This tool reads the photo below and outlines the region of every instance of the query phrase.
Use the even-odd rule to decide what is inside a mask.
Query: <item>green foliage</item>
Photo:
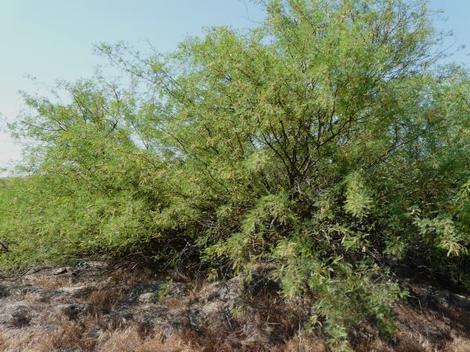
[[[161,283],[156,293],[156,300],[159,302],[166,298],[169,294],[171,289],[172,284],[173,286],[173,282],[171,279],[167,279],[166,281]]]
[[[361,175],[356,172],[352,174],[347,176],[345,180],[346,184],[345,197],[344,208],[346,212],[358,218],[361,218],[367,214],[371,210],[373,201],[366,186],[364,184]]]
[[[31,148],[26,177],[6,180],[0,184],[0,239],[6,248],[0,257],[2,268],[15,268],[33,263],[70,260],[85,255],[148,255],[166,267],[203,261],[211,276],[247,271],[259,262],[272,262],[286,298],[307,294],[315,298],[315,314],[311,320],[323,324],[337,349],[347,349],[346,337],[349,328],[363,319],[373,319],[385,332],[393,333],[391,304],[404,296],[391,274],[398,264],[428,269],[428,278],[470,288],[468,273],[470,233],[470,79],[463,67],[436,67],[433,46],[437,42],[424,3],[395,0],[268,0],[266,23],[244,35],[228,28],[211,28],[204,37],[184,41],[172,55],[143,57],[122,45],[101,45],[98,50],[132,77],[133,87],[125,89],[99,78],[64,86],[71,99],[67,104],[25,96],[26,104],[36,112],[21,118],[13,130],[37,142]]]

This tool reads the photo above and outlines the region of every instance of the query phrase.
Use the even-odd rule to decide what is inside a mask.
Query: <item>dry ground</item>
[[[46,268],[30,272],[18,278],[0,280],[0,351],[37,352],[68,351],[72,352],[111,351],[134,352],[167,351],[257,351],[314,352],[327,351],[320,328],[307,334],[302,327],[309,314],[309,302],[291,302],[287,305],[276,293],[275,288],[266,280],[247,290],[238,279],[208,283],[200,280],[190,280],[179,273],[170,278],[163,278],[149,269],[128,265],[119,268],[100,262],[89,261],[76,267]],[[466,296],[436,290],[427,286],[410,286],[411,298],[409,302],[395,306],[398,329],[395,337],[384,339],[372,324],[365,322],[350,332],[350,341],[355,351],[446,352],[470,352],[470,299]]]

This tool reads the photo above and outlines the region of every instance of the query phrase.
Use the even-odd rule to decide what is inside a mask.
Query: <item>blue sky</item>
[[[248,0],[30,0],[0,0],[0,112],[8,121],[12,121],[21,110],[21,101],[18,90],[47,94],[47,86],[53,87],[57,79],[72,80],[92,75],[97,65],[106,63],[103,59],[93,54],[93,44],[104,41],[110,43],[124,41],[138,48],[146,48],[149,42],[158,50],[164,52],[173,50],[177,43],[187,37],[201,34],[203,27],[218,25],[229,25],[236,28],[248,28],[262,21],[263,15],[262,11]],[[431,0],[432,10],[443,9],[445,21],[437,18],[436,27],[445,31],[453,30],[455,37],[445,43],[454,51],[460,44],[469,47],[452,56],[453,60],[470,66],[470,41],[468,19],[470,12],[470,0]],[[0,130],[0,167],[20,158],[20,147],[5,132]],[[28,76],[30,75],[37,78],[34,82]]]

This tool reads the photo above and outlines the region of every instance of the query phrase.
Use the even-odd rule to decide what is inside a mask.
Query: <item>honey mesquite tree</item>
[[[469,287],[468,258],[470,215],[470,82],[467,70],[456,66],[438,66],[437,35],[432,28],[425,3],[396,0],[267,0],[265,24],[244,34],[224,27],[210,29],[204,37],[184,41],[173,54],[144,57],[122,45],[99,45],[98,51],[132,77],[133,89],[124,89],[98,79],[67,86],[72,102],[63,105],[44,99],[26,98],[37,113],[22,118],[15,130],[42,142],[34,146],[33,169],[29,178],[9,181],[10,203],[3,199],[0,233],[10,250],[1,256],[4,265],[87,254],[142,254],[173,265],[199,265],[223,275],[248,272],[258,263],[270,263],[287,299],[304,294],[314,298],[315,312],[311,323],[323,322],[334,346],[345,349],[348,327],[372,316],[385,332],[393,333],[390,305],[403,294],[394,278],[403,266],[415,271],[425,267],[424,277],[460,287]],[[25,190],[29,191],[15,198],[10,189]],[[27,210],[30,215],[27,220],[20,214]]]

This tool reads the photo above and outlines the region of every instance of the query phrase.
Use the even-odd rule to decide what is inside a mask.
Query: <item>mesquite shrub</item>
[[[425,272],[426,278],[469,288],[468,256],[470,217],[470,79],[466,69],[453,65],[439,66],[438,40],[424,3],[399,0],[274,0],[266,2],[266,23],[244,34],[225,27],[209,29],[204,37],[186,40],[172,54],[143,56],[122,45],[100,45],[97,50],[130,77],[131,87],[97,78],[63,85],[71,100],[65,103],[25,95],[32,113],[22,117],[12,128],[17,134],[33,140],[21,177],[3,180],[0,186],[0,237],[3,249],[0,261],[5,270],[33,263],[70,260],[85,255],[108,256],[143,255],[167,266],[201,264],[206,270],[224,275],[247,272],[261,262],[275,265],[274,278],[280,282],[286,298],[302,295],[314,296],[315,312],[311,323],[322,322],[336,349],[347,349],[347,329],[361,320],[372,317],[385,332],[393,333],[390,304],[404,295],[394,278],[401,268]]]

